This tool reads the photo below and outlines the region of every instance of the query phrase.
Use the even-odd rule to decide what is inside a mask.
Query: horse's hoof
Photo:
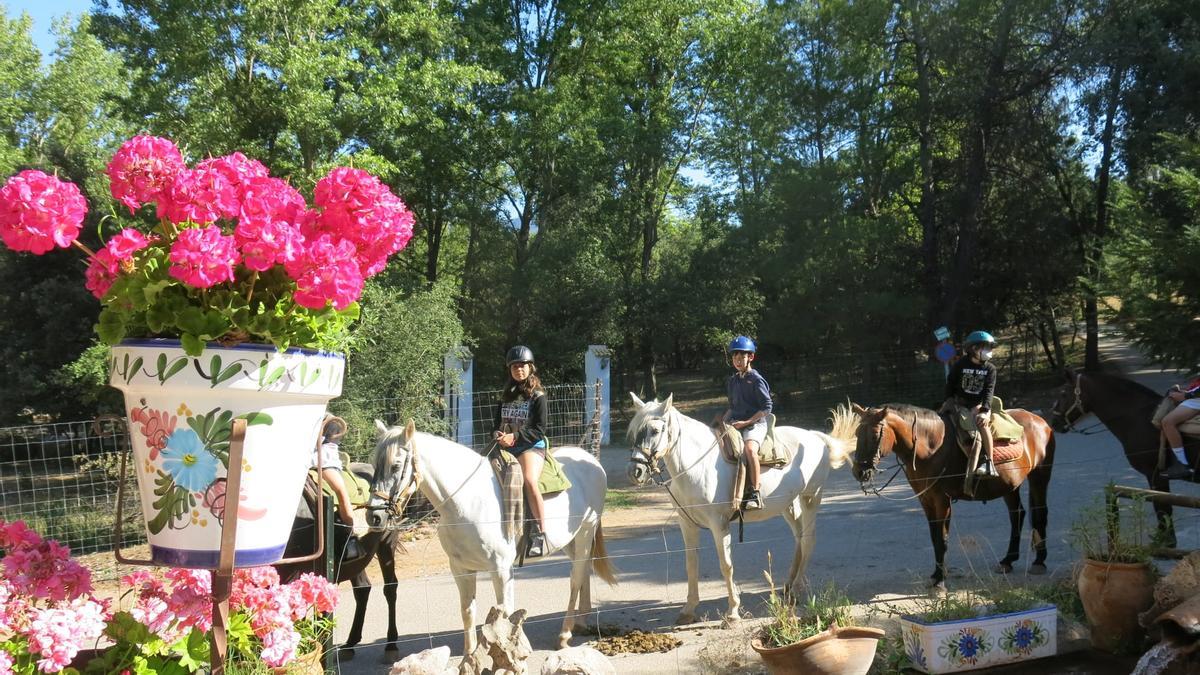
[[[674,623],[677,626],[681,626],[696,623],[697,619],[694,613],[688,612],[679,614]]]
[[[947,588],[944,580],[940,581],[935,580],[931,580],[927,587],[929,590],[931,595],[942,596],[947,595]]]
[[[354,659],[355,655],[355,649],[351,647],[343,647],[338,650],[337,656],[340,661],[349,661]]]
[[[1046,565],[1039,563],[1034,563],[1029,566],[1028,573],[1031,575],[1044,575],[1047,573],[1047,569]]]
[[[728,614],[723,617],[722,624],[722,628],[728,629],[729,628],[733,628],[739,626],[742,620],[741,616],[737,612],[732,614]]]
[[[560,650],[569,648],[572,635],[570,632],[559,633],[558,646]]]
[[[393,642],[388,642],[385,646],[384,650],[385,654],[393,654],[399,652],[399,648],[397,644]]]
[[[1002,562],[995,565],[994,572],[998,574],[1008,574],[1012,573],[1013,569],[1012,565],[1007,563]]]

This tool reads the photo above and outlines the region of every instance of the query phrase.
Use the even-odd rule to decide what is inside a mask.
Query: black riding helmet
[[[531,350],[527,347],[523,345],[513,346],[508,352],[506,360],[506,365],[510,366],[515,363],[534,363],[534,356]]]

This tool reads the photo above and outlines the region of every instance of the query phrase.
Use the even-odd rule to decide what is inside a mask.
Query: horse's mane
[[[945,428],[942,418],[938,412],[910,404],[896,403],[886,403],[883,407],[895,412],[911,425],[915,443],[918,435],[924,435],[931,448],[935,450],[941,446],[944,440]]]
[[[647,417],[653,416],[658,417],[664,416],[666,411],[662,410],[663,404],[657,401],[652,401],[640,407],[631,420],[628,427],[626,436],[629,444],[631,445],[635,442],[637,433],[645,423]]]

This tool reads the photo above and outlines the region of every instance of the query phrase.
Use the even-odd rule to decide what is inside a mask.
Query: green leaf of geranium
[[[111,307],[104,307],[99,316],[99,321],[96,325],[95,330],[102,341],[110,345],[116,345],[124,339],[127,333],[127,328],[124,317],[121,312]]]
[[[205,345],[205,341],[190,333],[184,332],[181,336],[181,345],[185,352],[190,356],[197,357],[201,355]]]

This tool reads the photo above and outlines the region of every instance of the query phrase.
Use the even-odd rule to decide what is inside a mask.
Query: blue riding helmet
[[[729,352],[743,352],[756,353],[756,344],[750,337],[739,335],[733,339],[729,345]]]
[[[979,344],[996,345],[996,340],[989,332],[978,330],[969,334],[964,343],[964,348],[969,348],[975,345]]]

